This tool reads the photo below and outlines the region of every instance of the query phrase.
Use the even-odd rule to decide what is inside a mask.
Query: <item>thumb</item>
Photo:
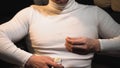
[[[66,43],[67,42],[73,45],[81,45],[85,44],[84,40],[81,38],[75,38],[67,37],[66,39]]]

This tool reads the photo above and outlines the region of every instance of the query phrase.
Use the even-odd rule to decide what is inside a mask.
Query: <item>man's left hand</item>
[[[100,50],[100,44],[98,39],[94,39],[83,37],[75,38],[67,37],[66,40],[65,44],[66,48],[68,51],[80,54],[87,54],[93,52],[99,52]]]

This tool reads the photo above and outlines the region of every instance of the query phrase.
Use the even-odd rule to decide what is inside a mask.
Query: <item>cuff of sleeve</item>
[[[120,44],[119,40],[114,40],[116,39],[112,40],[114,39],[99,39],[100,43],[101,52],[102,51],[109,51],[110,49],[110,51],[114,50],[118,50],[120,46]]]
[[[23,62],[22,67],[25,67],[26,62],[27,62],[32,55],[33,54],[27,54],[26,57],[25,56]]]
[[[33,55],[32,54],[23,50],[19,49],[15,52],[17,53],[16,56],[16,60],[17,58],[18,62],[21,62],[17,64],[16,62],[16,64],[20,66],[24,67],[29,58]]]
[[[99,38],[100,44],[101,51],[103,51],[107,49],[109,49],[110,45],[109,47],[109,43],[108,40],[100,39]]]

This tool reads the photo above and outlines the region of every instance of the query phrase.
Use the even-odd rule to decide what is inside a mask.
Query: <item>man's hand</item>
[[[67,37],[66,39],[66,43],[65,44],[66,48],[68,51],[80,54],[87,54],[93,52],[99,52],[100,50],[100,44],[98,39],[92,39],[83,37],[77,38],[73,38]]]
[[[32,56],[31,56],[25,65],[25,68],[49,68],[49,66],[55,68],[64,68],[62,65],[55,63],[53,58],[46,56],[38,56],[34,55]]]

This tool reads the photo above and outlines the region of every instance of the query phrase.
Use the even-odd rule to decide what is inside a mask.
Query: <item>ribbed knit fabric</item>
[[[112,49],[113,50],[119,49],[120,47],[120,25],[117,24],[106,12],[99,8],[95,6],[86,5],[82,5],[77,3],[73,0],[69,0],[69,1],[63,11],[58,15],[48,16],[50,15],[46,16],[43,14],[42,14],[31,6],[24,9],[19,12],[9,21],[1,25],[0,26],[0,58],[7,61],[20,65],[24,65],[29,58],[32,54],[29,53],[17,48],[13,43],[14,42],[21,39],[22,38],[26,35],[29,34],[29,38],[31,42],[31,44],[32,45],[28,46],[30,50],[33,50],[32,53],[40,55],[44,55],[54,57],[58,57],[62,58],[63,62],[62,63],[65,68],[90,68],[91,62],[91,60],[93,56],[93,54],[81,55],[73,53],[67,51],[65,47],[65,39],[67,36],[72,37],[85,37],[98,39],[98,34],[99,35],[104,39],[99,39],[100,40],[101,48],[104,52],[106,50],[108,51]]]

